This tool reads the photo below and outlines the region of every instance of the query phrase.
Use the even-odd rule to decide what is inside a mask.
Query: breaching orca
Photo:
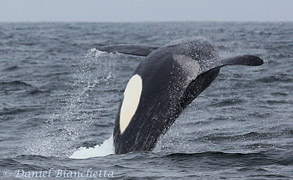
[[[258,66],[263,64],[263,60],[257,56],[247,55],[233,57],[222,59],[219,58],[213,45],[207,41],[202,39],[194,39],[190,40],[183,40],[160,47],[151,47],[139,45],[124,45],[102,46],[98,47],[97,50],[116,53],[114,52],[142,56],[146,56],[136,70],[126,86],[123,99],[116,117],[113,137],[114,141],[115,153],[120,154],[135,151],[148,151],[153,150],[160,135],[165,133],[184,109],[202,92],[208,87],[217,76],[221,67],[229,65],[235,65]]]

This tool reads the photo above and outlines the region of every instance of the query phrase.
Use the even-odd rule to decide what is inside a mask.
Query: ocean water
[[[0,23],[0,179],[153,179],[217,179],[275,179],[293,179],[293,39],[293,23],[239,23],[187,22],[171,22],[169,23]],[[125,85],[136,68],[143,58],[129,55],[103,53],[95,49],[98,45],[125,44],[163,45],[178,38],[202,37],[211,41],[223,57],[245,54],[257,55],[265,60],[265,64],[258,67],[233,66],[222,68],[218,77],[180,116],[166,134],[162,136],[153,152],[140,152],[117,155],[113,154],[111,139],[115,118]],[[81,153],[87,159],[76,159],[68,158],[75,152]]]

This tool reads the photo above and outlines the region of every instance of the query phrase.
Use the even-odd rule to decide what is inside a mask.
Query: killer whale
[[[139,45],[118,45],[97,47],[98,50],[115,53],[131,54],[132,55],[145,56],[144,60],[139,65],[130,79],[127,84],[124,93],[115,121],[115,125],[113,134],[115,153],[120,154],[136,151],[148,151],[153,150],[160,135],[165,133],[184,109],[202,92],[216,79],[221,67],[229,65],[235,65],[258,66],[263,64],[263,60],[257,56],[249,55],[238,56],[222,59],[220,59],[214,46],[206,40],[196,38],[189,40],[182,40],[159,47],[151,47]]]

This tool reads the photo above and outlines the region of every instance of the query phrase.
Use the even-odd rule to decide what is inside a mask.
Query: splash
[[[103,99],[96,95],[95,89],[104,90],[111,89],[114,85],[116,61],[118,57],[111,54],[101,52],[95,49],[91,49],[82,60],[74,65],[78,68],[73,76],[73,82],[65,92],[58,92],[57,97],[57,101],[53,102],[56,107],[56,111],[45,118],[44,123],[41,128],[39,128],[30,134],[30,141],[25,146],[24,152],[27,154],[47,156],[64,157],[68,157],[75,149],[75,148],[80,141],[80,137],[87,137],[86,141],[92,141],[88,133],[93,126],[94,122],[99,116],[101,111],[107,111],[107,107],[105,107]],[[111,155],[111,147],[105,148],[111,138],[102,144],[101,146],[105,153],[107,149]],[[96,146],[97,149],[100,146]]]
[[[76,159],[85,159],[95,157],[101,157],[109,155],[114,154],[113,136],[110,137],[110,138],[106,140],[100,145],[96,145],[95,147],[91,148],[82,147],[80,148],[70,156],[69,157],[69,158]]]

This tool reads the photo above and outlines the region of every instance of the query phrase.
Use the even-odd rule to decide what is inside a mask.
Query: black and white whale
[[[258,66],[263,64],[263,60],[256,56],[250,55],[237,56],[223,59],[219,59],[214,46],[207,41],[202,39],[194,39],[190,40],[183,40],[160,47],[151,47],[139,45],[125,45],[103,46],[96,48],[99,50],[109,52],[114,52],[142,56],[146,56],[136,70],[126,86],[121,104],[116,118],[113,136],[114,140],[115,153],[120,154],[135,151],[148,151],[153,150],[159,137],[166,132],[183,110],[202,92],[214,81],[218,74],[221,67],[229,65],[235,65]]]

